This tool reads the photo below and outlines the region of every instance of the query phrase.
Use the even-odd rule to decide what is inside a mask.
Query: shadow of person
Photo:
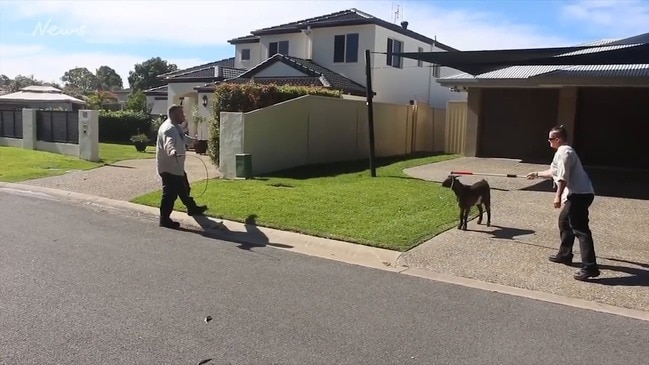
[[[491,231],[485,230],[477,230],[471,229],[470,231],[486,233],[491,234],[493,238],[498,239],[502,239],[515,240],[516,237],[535,233],[534,230],[514,228],[512,227],[505,227],[491,224],[491,227],[495,227],[497,229]]]
[[[590,278],[589,282],[612,286],[636,286],[649,287],[649,271],[644,269],[613,265],[602,265],[598,265],[600,270],[609,270],[628,274],[631,276],[604,278]]]
[[[257,214],[250,214],[245,220],[244,225],[246,232],[231,231],[223,224],[212,220],[205,216],[193,216],[194,219],[203,230],[198,233],[206,237],[223,240],[239,244],[238,248],[249,251],[253,248],[269,246],[281,248],[293,248],[293,246],[279,243],[271,243],[266,235],[257,227],[256,222]]]

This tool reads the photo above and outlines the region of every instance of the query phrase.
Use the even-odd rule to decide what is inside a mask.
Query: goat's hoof
[[[477,223],[478,225],[482,224],[482,221],[478,221]]]

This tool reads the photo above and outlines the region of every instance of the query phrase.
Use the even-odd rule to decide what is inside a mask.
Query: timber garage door
[[[480,122],[480,137],[478,155],[482,157],[511,158],[527,161],[548,163],[552,160],[553,152],[549,146],[547,140],[548,131],[556,124],[558,109],[559,89],[529,89],[517,88],[515,89],[482,89],[482,110]]]
[[[580,88],[579,93],[575,130],[574,146],[584,165],[613,167],[649,169],[649,88]]]

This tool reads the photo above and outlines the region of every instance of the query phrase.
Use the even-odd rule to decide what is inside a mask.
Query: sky
[[[159,57],[177,65],[181,69],[234,56],[234,46],[226,42],[230,39],[247,35],[253,30],[353,8],[395,23],[395,11],[399,8],[397,24],[404,20],[409,21],[409,29],[461,50],[475,50],[569,46],[603,39],[622,38],[649,32],[649,0],[508,0],[382,1],[378,0],[338,1],[254,1],[250,0],[228,1],[201,0],[95,1],[10,1],[0,0],[0,73],[13,78],[17,75],[31,75],[43,81],[61,83],[60,78],[67,70],[77,67],[86,67],[93,72],[102,65],[110,66],[120,74],[126,88],[128,75],[135,65],[153,57]]]

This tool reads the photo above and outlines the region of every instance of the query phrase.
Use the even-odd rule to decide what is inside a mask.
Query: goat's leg
[[[487,215],[487,227],[491,226],[490,225],[491,219],[491,215],[490,202],[486,202],[488,203],[485,203],[485,207]]]
[[[483,211],[482,204],[478,204],[476,205],[479,211],[479,215],[478,219],[477,224],[482,224],[483,216]]]
[[[462,229],[463,225],[464,213],[464,209],[461,207],[460,207],[459,222],[457,229]]]
[[[471,207],[467,207],[469,208],[464,208],[464,216],[462,222],[462,229],[466,231],[467,227],[467,224],[469,220],[469,212],[471,211]]]

